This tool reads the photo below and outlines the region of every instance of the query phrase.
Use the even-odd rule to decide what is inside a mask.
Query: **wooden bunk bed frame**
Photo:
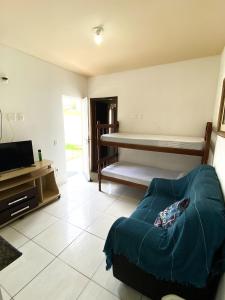
[[[201,162],[203,164],[207,164],[209,155],[212,129],[212,122],[207,122],[206,126],[204,139],[205,143],[204,148],[200,150],[168,147],[164,147],[147,145],[142,145],[118,142],[106,141],[101,140],[101,135],[111,133],[118,132],[119,128],[119,121],[115,124],[100,124],[98,121],[96,126],[97,132],[97,139],[98,161],[98,173],[99,191],[101,191],[101,183],[102,179],[142,189],[146,189],[146,185],[144,185],[121,179],[104,175],[102,173],[102,169],[109,165],[113,163],[118,162],[118,148],[125,148],[139,150],[158,152],[179,154],[202,157]],[[101,157],[101,147],[103,146],[114,147],[114,154],[106,157]]]

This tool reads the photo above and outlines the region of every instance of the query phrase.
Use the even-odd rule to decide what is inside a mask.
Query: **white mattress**
[[[176,136],[154,135],[140,134],[122,133],[113,133],[109,134],[104,134],[101,136],[101,140],[110,142],[123,143],[139,145],[154,146],[165,147],[185,149],[198,150],[202,150],[204,146],[204,139],[200,137],[190,137]]]
[[[102,175],[108,176],[140,184],[148,186],[152,179],[156,177],[159,178],[174,179],[179,178],[184,175],[183,174],[182,172],[178,171],[173,171],[156,168],[148,166],[139,165],[127,162],[117,162],[115,163],[110,165],[101,170]]]

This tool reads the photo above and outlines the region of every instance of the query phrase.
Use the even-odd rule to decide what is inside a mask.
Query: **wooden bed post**
[[[99,120],[98,122],[97,120],[97,127],[96,125],[97,131],[97,149],[98,165],[98,177],[99,191],[101,191],[101,169],[100,154],[101,149],[100,140],[101,135],[100,130],[101,130],[99,126],[100,124]]]
[[[203,154],[201,163],[203,164],[207,164],[209,155],[211,139],[212,127],[212,122],[207,122],[206,126],[205,135],[205,143],[204,152]]]
[[[112,132],[118,132],[119,125],[119,121],[114,124],[100,124],[100,122],[98,120],[97,123],[96,127],[97,133],[97,144],[98,164],[98,177],[99,187],[99,191],[101,191],[101,181],[103,177],[102,173],[102,169],[106,167],[108,165],[115,162],[116,161],[118,161],[118,146],[114,146],[112,147],[116,148],[116,153],[113,154],[103,158],[101,156],[101,144],[102,146],[101,135],[104,134],[108,133],[107,134],[112,130]]]
[[[119,152],[118,147],[116,147],[116,162],[120,161],[119,160],[119,155],[118,150]],[[119,130],[119,123],[117,120],[116,125],[115,132],[117,133]]]

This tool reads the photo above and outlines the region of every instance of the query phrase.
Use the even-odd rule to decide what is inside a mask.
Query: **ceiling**
[[[167,63],[213,55],[220,54],[225,44],[225,0],[6,0],[0,0],[0,43],[20,50],[24,52],[73,71],[90,76]],[[100,24],[104,24],[104,42],[99,46],[94,43],[92,28]]]

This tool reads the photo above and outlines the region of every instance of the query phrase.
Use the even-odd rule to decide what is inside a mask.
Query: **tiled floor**
[[[12,299],[17,300],[101,300],[136,300],[147,299],[134,290],[126,286],[112,276],[112,271],[105,271],[105,258],[102,251],[109,228],[116,219],[121,216],[128,216],[135,208],[143,193],[127,187],[109,183],[103,183],[103,192],[98,192],[97,182],[88,183],[80,174],[70,178],[67,183],[60,188],[62,196],[60,200],[49,205],[19,220],[0,230],[0,234],[24,254],[0,273],[0,284],[4,300]]]

